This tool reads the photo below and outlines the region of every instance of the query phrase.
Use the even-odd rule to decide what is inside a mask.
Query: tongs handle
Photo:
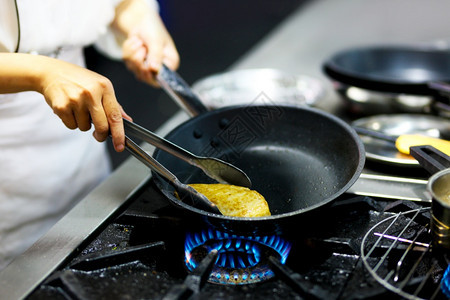
[[[132,155],[143,163],[152,170],[156,172],[168,180],[173,184],[175,184],[179,181],[176,176],[167,169],[155,159],[151,156],[133,141],[126,136],[125,139],[125,144],[126,148]]]
[[[178,193],[181,199],[189,198],[192,202],[191,206],[192,205],[200,209],[213,213],[217,214],[221,214],[220,210],[218,209],[216,205],[209,201],[205,196],[186,184],[183,184],[179,179],[145,151],[133,141],[126,136],[125,139],[125,145],[127,150],[136,158],[143,163],[152,170],[167,179],[170,183],[175,189]]]
[[[161,86],[178,105],[192,117],[204,113],[208,111],[207,107],[203,104],[199,97],[198,97],[187,83],[183,80],[179,74],[173,71],[163,64],[156,77],[158,82]]]
[[[165,139],[142,127],[128,120],[124,119],[124,126],[126,130],[126,134],[129,134],[141,139],[174,156],[200,169],[209,177],[221,183],[226,183],[251,188],[251,182],[247,175],[244,172],[233,165],[217,158],[197,156],[183,148]]]
[[[167,152],[172,155],[194,166],[194,161],[196,160],[196,156],[190,152],[178,146],[148,130],[142,127],[137,124],[127,120],[123,119],[125,128],[127,133],[132,135],[162,150]]]

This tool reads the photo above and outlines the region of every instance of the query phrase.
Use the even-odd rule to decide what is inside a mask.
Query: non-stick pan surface
[[[450,50],[446,49],[406,46],[376,46],[374,47],[364,47],[345,50],[336,54],[324,63],[324,70],[327,75],[336,80],[343,83],[361,88],[383,92],[402,93],[418,95],[430,95],[431,92],[428,83],[436,81],[450,81]]]
[[[328,204],[346,191],[358,178],[362,170],[365,159],[363,146],[359,138],[350,126],[336,117],[312,108],[299,108],[283,106],[243,106],[224,108],[202,114],[182,124],[169,133],[166,138],[198,155],[215,156],[231,163],[242,169],[251,179],[253,184],[252,188],[260,192],[268,202],[272,217],[241,218],[210,214],[183,203],[174,197],[172,187],[163,179],[155,174],[154,179],[157,185],[172,203],[195,214],[204,216],[211,220],[221,223],[254,223],[271,221],[302,214]],[[153,156],[185,183],[213,183],[201,171],[161,151],[156,150]]]

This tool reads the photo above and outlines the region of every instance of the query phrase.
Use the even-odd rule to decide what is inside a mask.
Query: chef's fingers
[[[148,57],[147,53],[148,53],[147,47],[142,39],[135,35],[133,35],[126,40],[123,45],[123,58],[128,69],[132,71],[135,74],[136,78],[153,86],[157,87],[158,85],[156,81],[155,74],[151,72],[147,59]]]
[[[135,52],[134,57],[134,62],[136,70],[135,71],[136,77],[140,80],[149,84],[155,86],[156,82],[154,78],[154,76],[150,71],[147,65],[146,60],[147,51],[145,47],[141,48]]]
[[[72,110],[61,109],[58,107],[54,108],[53,109],[54,113],[59,117],[67,128],[71,129],[75,129],[78,127],[77,122]]]
[[[179,55],[174,43],[169,36],[162,44],[151,44],[148,46],[149,48],[146,61],[149,67],[149,71],[146,73],[147,77],[146,81],[152,85],[158,87],[160,86],[157,81],[156,76],[164,63],[169,69],[174,70],[178,69],[180,60]]]
[[[146,50],[143,43],[141,39],[136,36],[132,36],[124,42],[122,49],[123,51],[123,59],[127,67],[138,77],[140,77],[139,72],[142,67],[144,59],[145,61]]]
[[[164,45],[160,43],[154,42],[150,43],[147,43],[146,45],[148,49],[147,53],[146,62],[149,68],[150,74],[157,74],[161,67],[163,62],[164,56]]]
[[[125,147],[125,134],[123,124],[123,119],[122,114],[123,110],[119,104],[113,92],[109,91],[104,93],[102,101],[103,107],[107,120],[109,127],[109,132],[111,135],[114,148],[118,152],[122,152]]]
[[[127,114],[124,110],[122,106],[118,105],[120,106],[121,113],[123,118],[124,118],[130,121],[133,121],[132,117]]]
[[[94,129],[93,135],[96,140],[100,142],[102,142],[106,140],[109,134],[109,124],[105,113],[101,104],[99,104],[89,108],[89,113]]]
[[[58,89],[50,89],[45,95],[45,99],[47,103],[52,109],[54,113],[58,116],[67,128],[71,129],[75,129],[78,127],[76,119],[73,112],[72,107],[68,103],[68,98],[65,93]]]
[[[163,62],[169,69],[173,70],[177,70],[179,66],[180,60],[179,54],[173,42],[171,41],[164,47],[163,54]]]
[[[89,111],[85,103],[82,99],[76,106],[72,108],[73,114],[77,124],[78,128],[82,131],[88,131],[91,127],[91,120]],[[86,101],[90,101],[92,100],[88,99],[84,101]]]
[[[87,104],[90,118],[95,129],[93,135],[97,141],[101,142],[107,139],[107,138],[110,133],[110,127],[107,110],[112,105],[108,104],[112,101],[107,100],[112,97],[114,102],[117,102],[114,95],[114,90],[112,84],[109,80],[105,80],[97,83],[99,84],[97,88],[92,91],[95,91],[94,96]],[[118,103],[116,106],[119,107]],[[120,108],[117,109],[120,111]]]

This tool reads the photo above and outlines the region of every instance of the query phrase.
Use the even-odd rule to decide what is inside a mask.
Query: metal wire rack
[[[384,219],[371,228],[364,237],[361,244],[361,254],[363,263],[371,275],[382,285],[389,290],[407,299],[447,299],[442,292],[440,286],[444,272],[448,265],[448,260],[446,255],[432,249],[431,238],[428,227],[430,215],[430,208],[426,207],[398,213]]]

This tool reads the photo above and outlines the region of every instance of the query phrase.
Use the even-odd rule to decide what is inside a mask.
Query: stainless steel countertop
[[[450,0],[379,0],[375,1],[351,0],[314,0],[294,13],[274,30],[263,40],[234,64],[230,69],[259,68],[276,68],[290,73],[308,75],[321,79],[327,88],[327,95],[318,107],[328,111],[340,102],[320,69],[322,62],[334,52],[351,46],[374,44],[387,44],[430,43],[447,46],[447,39],[450,35],[450,19],[447,14],[450,9]],[[105,181],[77,205],[44,236],[0,273],[0,299],[23,299],[44,279],[66,259],[96,228],[116,211],[150,176],[149,170],[134,158],[129,158]],[[157,132],[162,135],[168,132],[176,125],[188,119],[186,113],[178,112]]]

